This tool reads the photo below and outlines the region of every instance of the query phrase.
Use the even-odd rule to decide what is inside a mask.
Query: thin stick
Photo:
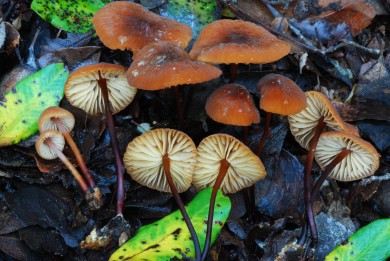
[[[201,256],[200,243],[192,223],[190,219],[182,201],[177,190],[172,178],[170,170],[170,160],[168,154],[163,155],[163,164],[164,172],[168,182],[169,186],[178,206],[181,212],[185,222],[190,232],[192,240],[193,240],[194,244],[196,260],[200,260]]]
[[[263,133],[262,137],[258,146],[257,153],[257,154],[260,158],[260,155],[262,152],[264,145],[265,142],[267,138],[271,135],[270,124],[271,117],[272,113],[268,112],[266,112],[266,122]]]

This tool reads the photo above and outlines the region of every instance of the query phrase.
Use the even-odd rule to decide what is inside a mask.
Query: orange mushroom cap
[[[216,90],[208,97],[205,108],[207,113],[213,120],[221,123],[239,126],[248,126],[254,123],[260,123],[260,116],[258,111],[250,94],[245,87],[238,84],[227,84],[220,87]]]
[[[222,63],[226,64],[235,63],[242,63],[246,64],[253,63],[269,63],[279,60],[290,52],[290,45],[287,43],[278,39],[264,28],[253,23],[239,20],[234,20],[222,19],[208,24],[200,33],[190,52],[191,57],[198,60],[217,64]]]
[[[158,42],[156,43],[152,43],[146,46],[137,54],[128,71],[127,72],[127,76],[129,84],[139,89],[148,90],[157,90],[184,84],[192,84],[204,82],[218,77],[222,73],[221,70],[214,66],[200,61],[192,61],[189,54],[174,44],[167,42]]]
[[[92,21],[97,34],[104,45],[111,49],[130,50],[135,54],[146,45],[151,42],[166,41],[174,43],[184,50],[192,38],[192,29],[186,25],[171,19],[162,17],[150,11],[141,5],[135,3],[124,1],[118,1],[116,2],[108,3],[95,14]]]
[[[294,82],[288,78],[282,75],[278,74],[269,74],[264,77],[258,82],[257,87],[260,92],[260,108],[267,112],[275,113],[282,115],[288,115],[295,114],[303,110],[307,106],[306,97],[305,93]]]

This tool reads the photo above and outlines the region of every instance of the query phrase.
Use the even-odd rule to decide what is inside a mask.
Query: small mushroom
[[[186,25],[171,19],[162,17],[150,11],[139,4],[126,1],[116,1],[108,4],[96,12],[92,20],[95,29],[97,34],[104,45],[111,49],[130,50],[135,54],[145,46],[150,43],[155,42],[166,41],[171,42],[183,49],[187,47],[192,38],[192,29]]]
[[[91,190],[94,191],[93,195],[95,195],[97,203],[98,201],[102,206],[102,195],[100,189],[96,185],[94,180],[87,167],[79,149],[70,134],[75,124],[75,119],[72,113],[60,107],[53,106],[46,109],[40,116],[38,124],[39,130],[41,132],[48,130],[56,130],[60,131],[65,138],[72,150],[85,178],[89,185]]]
[[[304,109],[307,105],[305,94],[296,83],[284,76],[279,74],[268,74],[257,83],[257,88],[260,94],[260,108],[266,112],[266,124],[264,129],[264,133],[260,141],[257,151],[257,155],[260,156],[266,139],[270,136],[270,122],[272,113],[283,115],[290,115],[298,113]]]
[[[198,147],[198,154],[197,161],[193,178],[193,185],[199,190],[204,188],[213,186],[207,223],[206,241],[202,255],[202,260],[204,260],[208,252],[210,245],[214,208],[217,192],[220,188],[225,193],[234,193],[253,184],[266,176],[265,168],[260,160],[248,147],[232,136],[225,134],[216,134],[207,137],[201,141]]]
[[[222,74],[221,70],[214,66],[203,62],[196,61],[192,61],[189,54],[174,44],[167,42],[152,43],[146,46],[137,54],[128,71],[127,76],[129,84],[139,89],[148,90],[158,90],[173,87],[175,92],[177,108],[181,128],[184,124],[183,107],[180,100],[179,85],[194,84],[208,81],[218,77]]]
[[[236,65],[240,63],[247,64],[253,63],[258,64],[262,64],[274,62],[282,58],[290,52],[290,45],[287,43],[278,39],[268,31],[262,27],[250,22],[238,20],[221,19],[213,22],[204,27],[200,33],[191,50],[190,55],[193,59],[216,64],[234,64]],[[237,65],[230,69],[232,71],[230,82],[234,82]]]
[[[62,151],[65,145],[65,139],[63,135],[59,131],[55,130],[47,130],[42,132],[38,138],[35,145],[37,153],[43,158],[50,160],[54,159],[58,157],[65,165],[68,169],[78,184],[85,195],[85,198],[88,205],[93,211],[101,207],[101,202],[96,202],[94,192],[89,190],[88,186],[83,178],[77,170],[63,153]]]
[[[129,85],[125,75],[127,69],[119,65],[103,63],[82,66],[71,73],[65,85],[64,91],[67,98],[72,105],[83,110],[88,114],[92,115],[105,114],[109,133],[114,153],[117,176],[117,202],[116,209],[117,215],[122,215],[123,209],[123,203],[125,195],[124,184],[124,178],[122,168],[122,163],[119,151],[114,122],[112,114],[117,113],[129,105],[135,96],[137,89]]]
[[[197,154],[196,147],[191,138],[183,132],[171,129],[156,129],[147,132],[137,137],[128,144],[124,157],[124,163],[127,171],[134,180],[143,185],[160,191],[172,193],[177,203],[193,239],[194,243],[197,261],[200,256],[200,247],[198,238],[180,197],[179,193],[186,191],[191,185],[193,173],[195,168]]]

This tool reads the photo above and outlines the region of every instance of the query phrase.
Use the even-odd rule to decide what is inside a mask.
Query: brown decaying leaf
[[[364,0],[319,0],[318,4],[322,7],[325,7],[333,3],[337,3],[341,5],[341,9],[338,11],[331,11],[322,13],[319,17],[323,18],[329,22],[335,25],[345,23],[349,27],[352,34],[354,37],[358,34],[369,25],[370,25],[373,18],[375,17],[376,13],[375,9],[371,5],[366,4]]]
[[[8,54],[9,54],[13,53],[17,45],[18,47],[20,40],[20,35],[18,31],[13,27],[13,25],[7,22],[5,23],[6,29],[6,37],[3,48],[7,53]]]

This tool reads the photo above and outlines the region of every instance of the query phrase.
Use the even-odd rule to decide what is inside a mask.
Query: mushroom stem
[[[172,178],[170,170],[170,160],[168,154],[163,155],[163,166],[165,175],[170,188],[173,195],[180,210],[191,235],[191,237],[194,243],[195,252],[196,260],[200,260],[201,253],[199,240],[196,233],[192,223],[190,219],[182,201],[177,190]]]
[[[229,65],[230,73],[229,83],[234,83],[236,79],[238,68],[238,64],[234,63],[233,63]]]
[[[324,129],[326,125],[324,121],[324,117],[321,117],[318,122],[314,135],[311,140],[309,149],[306,160],[304,174],[304,198],[306,213],[306,217],[309,224],[310,229],[311,233],[312,245],[314,246],[317,244],[318,238],[317,230],[311,201],[311,194],[313,183],[312,177],[311,175],[312,165],[314,158],[314,154],[320,135]]]
[[[259,144],[258,147],[256,154],[260,157],[260,155],[263,149],[265,141],[271,134],[270,127],[271,115],[273,114],[270,112],[266,112],[266,123],[265,125],[263,134]]]
[[[176,104],[177,112],[179,123],[178,129],[181,130],[184,128],[184,112],[182,99],[180,91],[180,87],[179,86],[175,86],[174,85],[173,90],[175,94]]]
[[[125,195],[124,180],[124,173],[122,165],[121,157],[120,156],[118,142],[116,134],[115,126],[111,110],[110,109],[110,105],[108,92],[107,83],[106,79],[102,76],[99,70],[99,76],[98,83],[101,89],[104,102],[106,117],[106,121],[113,150],[115,159],[116,172],[117,176],[117,191],[116,214],[121,216],[123,212],[124,199]]]
[[[214,209],[216,198],[217,193],[223,181],[230,166],[230,164],[226,159],[222,159],[220,162],[220,168],[219,173],[215,182],[213,188],[210,200],[209,212],[207,222],[207,226],[206,239],[203,251],[201,260],[205,260],[209,249],[210,247],[211,238],[212,234],[212,228],[214,212]]]
[[[338,164],[351,153],[351,150],[345,148],[328,164],[323,173],[317,181],[311,192],[310,199],[312,203],[314,199],[318,193],[320,188],[325,180],[336,166]]]
[[[62,133],[73,152],[76,159],[82,172],[84,175],[84,177],[90,186],[93,188],[96,186],[95,182],[92,177],[87,167],[79,149],[75,143],[73,139],[70,134],[65,127],[58,118],[54,117],[50,118],[56,125],[59,131]]]
[[[77,170],[69,160],[63,153],[61,150],[59,150],[51,140],[50,138],[47,138],[44,142],[49,146],[51,150],[55,152],[55,153],[58,157],[64,164],[68,169],[80,187],[84,193],[85,195],[88,191],[88,187],[86,183],[83,178]]]

